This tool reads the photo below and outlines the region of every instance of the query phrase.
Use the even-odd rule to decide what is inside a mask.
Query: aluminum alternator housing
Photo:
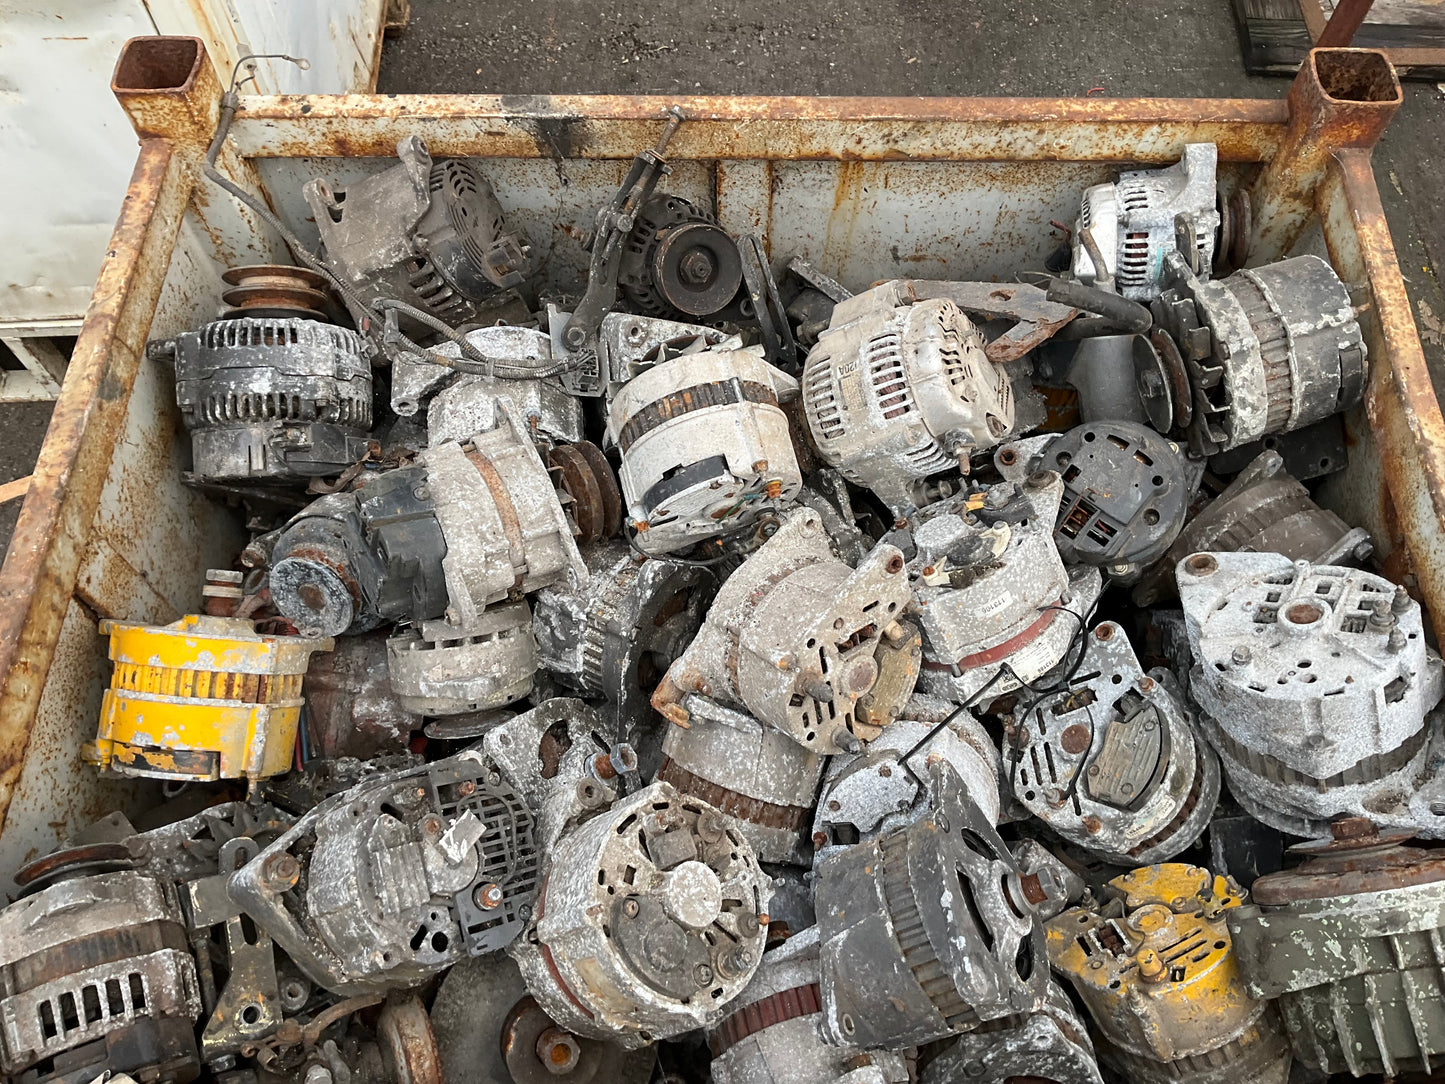
[[[1014,798],[1065,839],[1115,864],[1153,863],[1170,859],[1194,843],[1213,816],[1220,789],[1220,762],[1196,728],[1190,714],[1173,688],[1173,676],[1162,668],[1145,675],[1121,625],[1103,621],[1090,632],[1079,672],[1062,690],[1034,704],[1029,714],[1016,722],[1014,742],[1007,745]]]
[[[486,606],[573,576],[585,580],[586,570],[573,537],[574,528],[523,421],[499,402],[500,426],[468,440],[429,448],[418,457],[419,466],[381,473],[357,490],[321,498],[292,520],[275,543],[269,584],[277,610],[303,630],[322,629],[328,635],[370,629],[384,619],[417,623],[443,617],[458,629],[475,628]]]
[[[1185,144],[1182,160],[1164,169],[1121,172],[1117,182],[1091,186],[1084,192],[1072,244],[1072,269],[1075,279],[1093,284],[1106,275],[1112,276],[1119,294],[1136,301],[1157,298],[1163,285],[1165,255],[1177,251],[1176,220],[1182,215],[1192,228],[1192,243],[1198,255],[1198,266],[1207,271],[1213,265],[1216,236],[1221,220],[1216,204],[1216,172],[1218,153],[1214,143]],[[1102,275],[1081,240],[1083,230],[1090,230],[1105,264]]]
[[[902,715],[860,753],[830,758],[813,817],[814,866],[838,849],[869,841],[907,826],[928,814],[930,795],[924,781],[926,764],[943,760],[958,774],[963,792],[990,824],[998,825],[1001,813],[999,752],[990,735],[971,713],[939,698],[916,694],[903,709]]]
[[[588,698],[606,701],[599,709],[617,734],[625,735],[637,751],[646,777],[656,768],[659,717],[648,702],[659,681],[696,634],[717,583],[704,569],[664,560],[639,560],[623,542],[603,543],[583,551],[590,572],[588,583],[574,587],[558,584],[540,591],[534,599],[534,625],[539,647],[539,664],[560,684]]]
[[[713,1084],[907,1084],[911,1079],[908,1062],[903,1053],[836,1045],[827,1041],[823,1027],[818,938],[816,927],[793,935],[764,955],[757,974],[744,992],[729,1007],[729,1014],[708,1031]]]
[[[1047,994],[1048,972],[1042,927],[1034,920],[1035,899],[1025,890],[1010,851],[963,791],[961,781],[948,765],[938,762],[928,765],[927,778],[934,802],[930,815],[873,841],[842,849],[819,863],[814,884],[821,947],[824,1026],[829,1042],[892,1049],[939,1040],[989,1021],[1035,1009]]]
[[[1445,1002],[1436,994],[1445,984],[1440,945],[1445,935],[1445,865],[1438,851],[1408,845],[1409,832],[1379,833],[1366,820],[1346,818],[1331,824],[1333,838],[1301,844],[1291,849],[1307,859],[1298,867],[1260,877],[1252,887],[1253,903],[1229,912],[1228,921],[1239,965],[1251,997],[1275,999],[1297,1060],[1324,1073],[1393,1078],[1437,1074],[1445,1060]]]
[[[1361,570],[1294,562],[1278,554],[1200,553],[1187,558],[1178,565],[1178,582],[1194,664],[1190,693],[1202,709],[1205,737],[1218,751],[1233,794],[1247,812],[1275,828],[1300,836],[1322,836],[1331,817],[1347,813],[1444,836],[1445,829],[1417,791],[1431,759],[1428,713],[1442,696],[1442,660],[1426,646],[1420,606],[1390,580]]]
[[[526,601],[488,606],[471,625],[457,626],[442,620],[424,621],[418,626],[400,631],[386,641],[391,687],[406,710],[427,716],[446,716],[501,708],[531,693],[537,666],[537,651],[532,629],[532,615]]]
[[[917,679],[921,650],[917,629],[902,619],[910,598],[902,553],[890,545],[878,545],[853,569],[834,558],[818,514],[804,507],[790,513],[778,531],[723,583],[695,639],[674,663],[653,696],[652,704],[674,723],[687,724],[687,711],[679,704],[684,694],[694,693],[746,708],[755,718],[819,754],[855,750],[898,716]]]
[[[1066,911],[1048,922],[1048,953],[1053,969],[1070,982],[1092,1018],[1101,1061],[1133,1084],[1283,1084],[1289,1077],[1290,1051],[1269,1004],[1247,994],[1225,920],[1230,910],[1240,905],[1243,893],[1231,880],[1195,866],[1168,863],[1136,869],[1108,882],[1102,906],[1093,903]]]
[[[1112,581],[1131,583],[1164,554],[1183,527],[1192,495],[1202,472],[1202,464],[1187,462],[1177,446],[1146,426],[1128,422],[1100,422],[1077,427],[1050,444],[1044,454],[1045,461],[1057,468],[1065,486],[1054,537],[1063,561],[1101,566]]]
[[[1054,523],[1064,489],[1057,473],[1040,470],[1019,483],[997,483],[984,493],[980,508],[966,494],[929,508],[911,530],[916,553],[908,566],[918,623],[924,636],[924,657],[920,685],[924,691],[962,704],[986,688],[990,696],[1003,695],[1042,676],[1064,658],[1103,587],[1099,571],[1091,565],[1065,569],[1054,540]]]
[[[763,359],[760,349],[718,347],[660,362],[636,374],[615,393],[609,406],[609,436],[621,452],[620,480],[627,511],[636,531],[638,548],[650,553],[667,553],[752,524],[763,513],[793,500],[803,482],[778,396],[795,392],[792,380]]]
[[[746,714],[689,693],[681,702],[688,715],[687,726],[667,725],[662,744],[663,758],[655,779],[670,784],[681,793],[695,796],[732,817],[762,863],[804,863],[811,812],[826,758]]]
[[[303,186],[303,195],[312,210],[328,266],[368,304],[380,298],[401,300],[455,326],[477,318],[477,303],[524,281],[525,249],[505,228],[501,208],[486,178],[464,159],[433,160],[420,136],[407,135],[397,143],[398,164],[337,190],[317,178]],[[356,319],[380,319],[375,311],[352,313]]]
[[[232,898],[277,942],[310,979],[328,990],[348,996],[421,983],[464,957],[502,949],[523,928],[535,895],[540,859],[534,843],[534,816],[498,767],[482,754],[468,753],[371,778],[315,807],[233,876],[229,889]]]
[[[193,477],[202,482],[290,482],[337,473],[365,456],[372,419],[372,378],[367,346],[356,332],[311,319],[242,317],[215,321],[159,346],[174,353],[176,400],[192,439]]]
[[[462,375],[434,395],[427,409],[427,442],[432,446],[463,440],[498,426],[497,402],[505,400],[511,413],[522,419],[531,432],[549,441],[575,443],[585,438],[581,401],[565,391],[558,377],[542,375],[532,379],[506,379],[477,375]],[[551,352],[551,337],[532,328],[498,325],[468,331],[466,340],[486,356],[501,358],[511,368],[544,373],[556,364]],[[397,410],[404,416],[419,409],[414,389],[409,389],[399,404],[412,410]],[[459,359],[462,351],[456,343],[444,342],[435,349],[442,356]],[[398,407],[397,376],[393,377],[393,408]],[[452,373],[441,370],[449,379]]]
[[[200,986],[187,939],[186,921],[173,884],[137,870],[125,869],[52,883],[0,910],[0,1069],[9,1079],[87,1084],[109,1069],[135,1073],[140,1079],[195,1080],[200,1070],[194,1027],[202,1011]]]
[[[1187,429],[1190,448],[1197,454],[1213,455],[1274,434],[1292,431],[1357,405],[1362,396],[1367,373],[1366,348],[1346,286],[1326,261],[1314,255],[1297,256],[1261,267],[1242,270],[1222,280],[1199,282],[1175,253],[1168,258],[1169,288],[1154,305],[1161,368],[1140,372],[1140,393],[1153,424],[1163,431]]]
[[[571,1032],[613,1042],[630,1049],[709,1025],[749,983],[763,954],[770,881],[733,821],[698,799],[681,795],[666,783],[654,783],[563,835],[552,848],[533,924],[510,948],[534,997],[549,1016]]]
[[[1018,1084],[1022,1081],[1047,1081],[1051,1084],[1103,1084],[1093,1045],[1086,1028],[1063,989],[1051,981],[1045,1003],[1039,1011],[1007,1018],[956,1037],[921,1073],[920,1084],[957,1084],[960,1080],[974,1084]]]
[[[890,282],[838,303],[827,328],[808,355],[801,380],[803,409],[820,459],[843,472],[850,481],[872,490],[897,512],[916,505],[915,481],[956,467],[973,452],[994,446],[1012,430],[1014,423],[1013,391],[1006,372],[986,357],[982,335],[954,303],[943,298],[912,302],[901,282]]]
[[[1304,486],[1284,471],[1283,458],[1275,450],[1266,450],[1248,465],[1213,501],[1189,520],[1167,552],[1134,588],[1131,596],[1137,606],[1146,606],[1176,593],[1175,572],[1178,561],[1195,552],[1243,551],[1282,554],[1292,560],[1306,560],[1314,564],[1345,564],[1366,559],[1374,549],[1364,528],[1352,528],[1335,513],[1316,504]]]

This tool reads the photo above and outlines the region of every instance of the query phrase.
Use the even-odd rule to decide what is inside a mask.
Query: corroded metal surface
[[[1363,316],[1373,370],[1363,414],[1350,419],[1351,432],[1368,438],[1353,449],[1351,470],[1327,483],[1328,503],[1372,531],[1392,572],[1413,573],[1428,609],[1445,611],[1441,522],[1445,508],[1445,426],[1429,380],[1369,163],[1369,149],[1395,107],[1393,76],[1366,51],[1316,53],[1288,101],[891,99],[370,96],[246,98],[218,166],[252,188],[272,188],[305,157],[354,174],[370,168],[347,159],[390,155],[401,134],[421,133],[437,155],[474,154],[526,178],[554,202],[545,231],[563,264],[582,249],[558,222],[658,132],[664,107],[678,103],[690,118],[670,148],[681,195],[713,197],[725,228],[745,224],[799,250],[831,275],[860,269],[874,230],[863,222],[880,205],[896,223],[898,206],[878,194],[918,204],[940,220],[910,240],[909,259],[929,245],[965,249],[977,267],[1020,244],[1031,247],[1062,178],[1096,184],[1113,164],[1168,164],[1186,142],[1215,141],[1225,183],[1248,184],[1255,164],[1271,163],[1254,182],[1257,252],[1267,255],[1318,209],[1333,263],[1347,283],[1365,283],[1373,310]],[[144,39],[146,54],[117,70],[117,90],[143,138],[138,165],[0,583],[0,816],[8,808],[23,770],[33,792],[62,753],[55,743],[27,749],[30,729],[75,592],[73,627],[82,629],[88,604],[131,619],[172,620],[177,602],[151,582],[159,555],[121,546],[134,507],[97,510],[126,425],[143,343],[164,288],[263,256],[274,242],[249,213],[192,180],[216,119],[220,82],[199,55],[159,39]],[[60,833],[90,800],[71,788],[44,800],[26,799],[24,834]],[[95,689],[50,690],[49,701],[87,704]],[[974,195],[991,200],[986,218],[964,212]],[[943,268],[924,259],[913,273],[937,275]]]

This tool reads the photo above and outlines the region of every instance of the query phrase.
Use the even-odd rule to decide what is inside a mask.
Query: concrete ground
[[[749,0],[669,5],[623,0],[413,0],[411,26],[384,47],[379,89],[384,92],[797,94],[804,95],[1082,95],[1092,91],[1112,96],[1273,97],[1287,93],[1288,78],[1246,76],[1229,0],[894,0],[882,3],[859,0]],[[1437,387],[1445,388],[1445,304],[1436,270],[1445,258],[1445,187],[1439,184],[1438,148],[1445,147],[1445,97],[1434,83],[1406,83],[1406,102],[1375,154],[1377,176]],[[49,413],[45,405],[3,406],[8,439],[0,444],[0,482],[30,473]],[[0,508],[0,545],[7,545],[19,502]]]

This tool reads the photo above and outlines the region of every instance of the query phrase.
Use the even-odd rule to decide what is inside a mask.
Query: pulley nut
[[[547,1072],[553,1075],[562,1075],[571,1073],[578,1065],[581,1055],[580,1043],[573,1035],[557,1027],[549,1027],[540,1034],[536,1043],[536,1051],[538,1059]]]

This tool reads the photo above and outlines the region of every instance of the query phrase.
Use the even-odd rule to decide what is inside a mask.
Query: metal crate
[[[1430,382],[1371,168],[1370,151],[1402,100],[1399,85],[1383,55],[1369,50],[1316,50],[1284,100],[1141,99],[685,98],[676,100],[689,118],[671,145],[668,189],[714,208],[724,228],[761,231],[782,254],[798,253],[853,287],[890,277],[1005,278],[1048,253],[1050,219],[1071,219],[1081,189],[1126,166],[1173,163],[1186,142],[1214,141],[1225,185],[1249,185],[1254,207],[1252,263],[1271,260],[1318,239],[1362,306],[1372,368],[1366,403],[1347,418],[1351,465],[1324,485],[1324,500],[1374,535],[1391,577],[1415,586],[1437,620],[1445,613],[1445,426]],[[188,452],[168,373],[145,358],[145,343],[214,317],[225,267],[285,257],[264,224],[201,178],[199,164],[215,129],[221,87],[198,39],[151,37],[127,44],[112,83],[140,138],[140,153],[0,580],[0,869],[8,871],[98,815],[151,800],[143,786],[103,781],[79,759],[80,744],[92,736],[109,665],[96,625],[103,617],[164,623],[197,608],[205,568],[229,563],[245,537],[237,515],[180,484]],[[309,242],[316,238],[299,190],[314,175],[338,184],[389,165],[399,137],[419,133],[435,155],[479,157],[513,226],[521,229],[555,286],[579,288],[585,276],[585,232],[638,149],[653,144],[670,98],[401,95],[245,97],[219,164],[232,179],[259,192]]]

